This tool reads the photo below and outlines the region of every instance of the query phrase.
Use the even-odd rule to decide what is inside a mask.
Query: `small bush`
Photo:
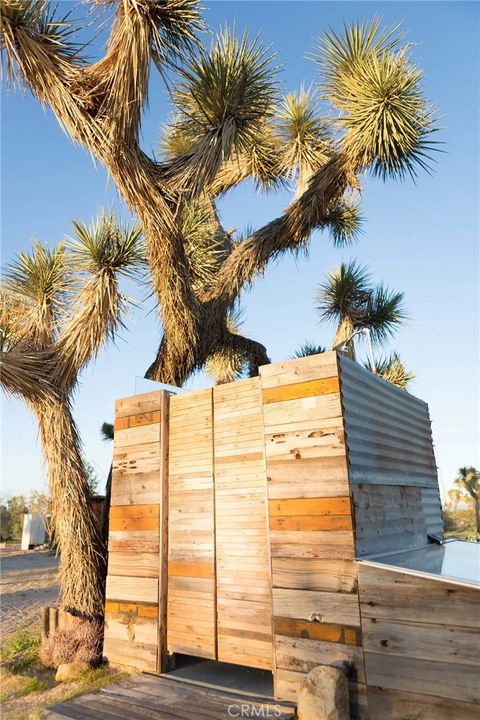
[[[58,630],[43,640],[39,654],[40,660],[44,666],[54,668],[62,664],[77,661],[84,661],[92,664],[98,661],[102,638],[102,625],[96,621],[89,621],[76,618],[70,627]]]

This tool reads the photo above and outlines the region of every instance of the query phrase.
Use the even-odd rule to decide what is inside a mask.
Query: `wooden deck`
[[[49,720],[226,720],[232,717],[240,717],[241,706],[248,705],[250,714],[246,717],[277,718],[284,720],[292,718],[294,713],[293,706],[286,703],[276,703],[273,699],[269,699],[217,688],[170,676],[155,677],[150,675],[141,675],[128,678],[117,684],[108,687],[96,693],[90,693],[52,707],[44,716]]]

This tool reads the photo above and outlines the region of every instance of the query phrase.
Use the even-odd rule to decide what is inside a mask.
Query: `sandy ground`
[[[58,604],[58,596],[59,590],[57,576],[58,562],[54,555],[46,551],[22,551],[17,549],[7,548],[0,550],[0,617],[2,634],[7,634],[21,627],[26,627],[39,621],[40,609],[44,606],[54,606]]]

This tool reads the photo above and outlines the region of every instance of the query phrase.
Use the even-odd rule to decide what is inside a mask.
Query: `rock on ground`
[[[349,720],[350,716],[349,705],[349,689],[347,677],[341,669],[328,666],[318,666],[307,674],[298,693],[298,720]]]

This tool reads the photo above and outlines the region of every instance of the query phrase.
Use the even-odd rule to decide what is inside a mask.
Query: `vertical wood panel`
[[[214,523],[213,437],[212,392],[210,388],[202,391],[174,396],[170,401],[169,436],[169,492],[168,567],[167,637],[167,651],[189,654],[207,658],[215,658],[215,639],[216,635],[214,570],[215,564]]]
[[[359,642],[359,618],[351,504],[336,353],[325,354],[261,368],[260,374],[263,388],[265,434],[269,503],[270,542],[272,559],[275,638],[275,692],[277,698],[294,699],[305,673],[317,664],[338,664],[339,659],[354,659],[354,678],[364,681],[363,651],[356,646]]]
[[[271,580],[267,521],[267,501],[260,385],[258,377],[252,379],[216,387],[214,393],[215,485],[217,571],[218,660],[227,662],[268,669],[273,667]]]
[[[106,592],[104,655],[112,662],[154,672],[158,669],[158,643],[159,569],[158,556],[162,517],[161,475],[162,457],[166,450],[165,443],[161,441],[166,425],[163,413],[168,398],[163,390],[116,401],[114,451],[112,478],[112,501],[109,531],[109,559]]]

